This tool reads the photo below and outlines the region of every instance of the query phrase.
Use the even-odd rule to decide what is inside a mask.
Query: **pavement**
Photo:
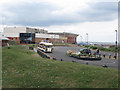
[[[92,65],[99,66],[107,65],[108,68],[114,68],[118,69],[118,60],[114,59],[112,59],[102,58],[102,60],[96,61],[83,60],[72,57],[67,56],[66,53],[68,50],[78,51],[77,52],[83,47],[52,47],[54,48],[52,53],[46,53],[53,58],[55,57],[58,61],[61,61],[61,58],[64,62],[65,61],[71,62],[74,61],[78,63],[87,64],[88,62],[88,65]],[[105,54],[107,56],[110,54],[114,56],[114,53],[110,52],[101,52],[100,50],[100,54]],[[94,50],[92,50],[92,53],[96,51]],[[36,48],[34,51],[36,52]]]

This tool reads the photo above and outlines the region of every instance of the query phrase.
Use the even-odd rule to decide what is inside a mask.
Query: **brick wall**
[[[76,37],[67,37],[67,43],[76,43]]]

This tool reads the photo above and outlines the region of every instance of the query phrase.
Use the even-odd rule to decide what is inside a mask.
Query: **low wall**
[[[51,59],[53,59],[45,53],[40,50],[37,50],[37,52],[41,57]]]

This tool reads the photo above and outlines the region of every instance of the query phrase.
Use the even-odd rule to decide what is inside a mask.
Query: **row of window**
[[[20,33],[20,37],[35,37],[35,34],[33,33]]]

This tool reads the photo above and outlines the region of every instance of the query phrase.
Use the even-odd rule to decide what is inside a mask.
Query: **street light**
[[[87,46],[88,44],[88,33],[86,33],[87,37]]]
[[[82,36],[80,36],[81,38],[81,43],[82,41]]]
[[[115,30],[116,34],[116,43],[115,41],[116,47],[116,51],[115,55],[117,58],[117,30]]]

